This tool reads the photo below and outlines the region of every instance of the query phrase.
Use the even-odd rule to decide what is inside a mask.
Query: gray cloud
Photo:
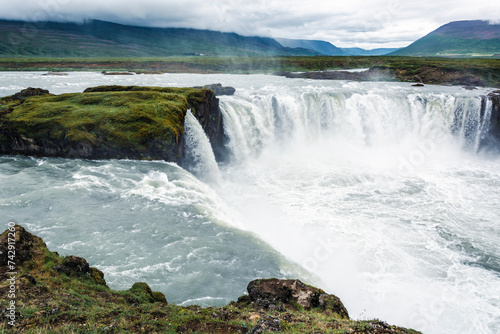
[[[499,1],[477,0],[472,3],[468,0],[424,0],[411,2],[402,0],[373,0],[369,1],[357,0],[342,1],[334,0],[216,0],[212,1],[200,0],[28,0],[0,0],[0,18],[10,19],[35,20],[82,21],[86,19],[100,19],[125,24],[162,27],[184,27],[216,30],[251,35],[304,39],[319,39],[329,41],[338,46],[371,48],[380,47],[400,47],[406,45],[448,22],[457,20],[478,19],[500,20],[500,5]]]

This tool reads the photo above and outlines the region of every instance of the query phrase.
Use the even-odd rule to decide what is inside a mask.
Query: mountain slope
[[[490,56],[500,56],[500,24],[491,24],[487,21],[475,20],[473,21],[460,21],[452,22],[442,26],[436,30],[414,42],[407,47],[392,53],[389,55],[406,56]]]
[[[392,52],[399,50],[399,48],[380,48],[368,50],[360,48],[341,48],[342,51],[347,55],[358,56],[356,55],[363,56],[371,56],[386,55]]]
[[[320,53],[324,55],[345,55],[343,50],[326,41],[314,40],[289,39],[282,38],[275,38],[282,46],[292,48],[300,48],[313,50]]]
[[[213,31],[179,28],[156,28],[129,26],[96,20],[89,21],[81,24],[73,23],[45,22],[28,22],[0,20],[0,57],[32,56],[55,57],[123,57],[168,56],[197,55],[222,56],[297,55],[314,55],[319,53],[310,50],[286,48],[271,38],[242,36],[234,33],[225,33]]]

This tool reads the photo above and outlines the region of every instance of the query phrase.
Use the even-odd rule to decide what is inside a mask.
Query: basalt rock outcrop
[[[54,95],[45,90],[37,88],[29,88],[13,95],[0,99],[0,154],[17,154],[35,156],[96,159],[142,159],[181,162],[184,155],[184,120],[187,109],[191,110],[205,131],[212,145],[217,159],[222,160],[225,155],[225,139],[219,102],[212,90],[208,89],[126,86],[102,86],[85,89],[84,93]]]
[[[322,290],[305,284],[299,280],[259,279],[250,282],[247,287],[250,300],[256,305],[265,309],[286,309],[288,308],[310,310],[314,307],[326,312],[331,312],[336,314],[343,318],[349,318],[348,312],[338,297],[326,293]]]

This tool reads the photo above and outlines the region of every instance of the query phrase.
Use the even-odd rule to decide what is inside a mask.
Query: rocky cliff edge
[[[189,108],[201,124],[211,143],[217,159],[222,160],[225,154],[225,140],[219,103],[213,90],[204,88],[179,88],[128,86],[101,86],[86,89],[83,93],[75,93],[54,95],[40,88],[28,88],[16,94],[0,99],[0,154],[19,154],[32,156],[97,159],[129,159],[162,160],[173,162],[180,162],[184,154],[184,117]]]

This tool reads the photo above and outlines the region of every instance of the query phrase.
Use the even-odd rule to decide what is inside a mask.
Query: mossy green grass
[[[75,93],[56,95],[49,94],[18,100],[11,96],[0,99],[0,125],[27,137],[41,141],[51,140],[76,142],[94,145],[105,145],[120,149],[128,149],[146,153],[151,140],[162,142],[166,145],[178,141],[183,132],[183,122],[187,107],[194,107],[203,100],[206,91],[192,88],[133,87],[109,86],[91,89],[84,93]]]

